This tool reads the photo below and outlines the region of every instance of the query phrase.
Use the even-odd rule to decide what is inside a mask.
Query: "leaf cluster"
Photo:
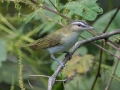
[[[29,48],[21,48],[21,46],[25,44],[33,41],[39,38],[41,38],[54,31],[68,24],[69,18],[71,19],[81,19],[87,21],[92,21],[96,19],[98,15],[103,13],[102,7],[101,9],[96,2],[98,0],[83,0],[65,1],[67,2],[60,0],[51,0],[53,4],[50,3],[50,0],[16,0],[18,1],[13,0],[9,0],[8,2],[5,1],[1,2],[0,0],[0,73],[0,82],[11,88],[11,90],[16,90],[20,89],[19,82],[20,79],[24,80],[23,81],[24,88],[29,90],[31,89],[27,81],[29,75],[35,74],[39,75],[43,74],[47,75],[51,75],[58,65],[50,58],[49,54],[41,50],[42,51],[34,51]],[[80,74],[75,74],[76,76],[70,81],[65,84],[66,89],[72,90],[75,89],[89,90],[91,86],[97,71],[97,69],[99,62],[99,56],[100,52],[98,47],[93,46],[93,44],[87,44],[79,49],[78,49],[77,53],[74,57],[73,55],[73,60],[69,61],[67,67],[66,65],[67,71],[65,68],[63,73],[67,73],[67,75],[63,74],[63,78],[67,76],[69,77],[75,73],[72,72],[77,71],[77,73],[82,73],[82,75]],[[99,90],[104,89],[108,80],[111,76],[113,68],[116,62],[116,61],[115,57],[111,56],[107,53],[103,52],[103,59],[101,67],[102,68],[101,73],[101,79],[96,84],[95,90]],[[102,31],[105,27],[109,21],[109,18],[114,14],[115,10],[114,10],[105,14],[95,21],[93,24],[96,33],[101,34]],[[35,90],[43,90],[47,89],[47,80],[46,78],[38,77],[31,77],[30,81],[34,87]],[[111,90],[120,88],[119,85],[120,77],[119,79],[120,74],[119,72],[120,64],[117,69],[116,73],[114,77],[113,84],[110,89]],[[107,31],[111,31],[120,27],[119,22],[120,24],[120,13],[118,13],[116,17],[111,24]],[[54,88],[55,90],[59,90],[63,89],[63,87],[61,83],[57,83]],[[92,34],[88,32],[84,32],[81,36],[88,38],[93,36]],[[106,45],[105,48],[110,51],[116,53],[118,52],[110,46]],[[117,37],[118,41],[117,44],[119,44],[119,35],[110,38],[110,40],[114,40],[115,44],[116,42],[115,38]],[[60,55],[56,55],[60,60],[65,56],[62,54],[58,54]],[[6,87],[2,88],[0,86],[0,90],[9,89]],[[89,73],[86,72],[89,72],[91,67],[92,67],[93,71]],[[100,41],[95,42],[99,45],[102,42]],[[61,77],[61,73],[59,76],[58,74],[58,79],[62,78]],[[81,37],[80,40],[84,40]],[[23,53],[19,54],[19,51]],[[20,68],[21,66],[24,66],[20,69]],[[18,73],[23,72],[20,74]],[[105,79],[103,79],[106,78],[106,82]],[[19,18],[18,16],[19,13]],[[95,63],[94,65],[92,64]]]

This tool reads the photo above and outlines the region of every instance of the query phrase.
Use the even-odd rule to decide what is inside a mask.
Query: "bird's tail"
[[[32,45],[28,44],[23,44],[25,45],[21,45],[21,47],[30,47]]]
[[[29,44],[27,44],[20,46],[24,48],[25,47],[30,47],[32,49],[37,49],[38,45],[37,47],[37,44],[31,43]]]

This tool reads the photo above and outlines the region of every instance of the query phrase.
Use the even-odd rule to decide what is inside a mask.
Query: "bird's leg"
[[[64,65],[61,61],[57,60],[53,54],[51,54],[51,58],[55,60],[63,67],[64,67]]]
[[[72,54],[69,52],[65,51],[62,53],[68,53],[64,56],[66,57],[68,54],[69,58],[69,61],[72,57]]]

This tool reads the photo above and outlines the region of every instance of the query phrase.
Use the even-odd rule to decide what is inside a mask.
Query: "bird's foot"
[[[69,57],[69,61],[72,57],[72,56],[71,52],[66,52],[66,51],[63,53],[68,53],[64,56],[66,57],[68,55]]]
[[[53,54],[51,54],[51,58],[56,61],[63,67],[65,67],[65,65],[60,61],[55,58]]]

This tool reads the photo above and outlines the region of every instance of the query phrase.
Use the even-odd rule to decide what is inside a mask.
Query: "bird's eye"
[[[79,28],[81,25],[82,24],[78,24]]]

